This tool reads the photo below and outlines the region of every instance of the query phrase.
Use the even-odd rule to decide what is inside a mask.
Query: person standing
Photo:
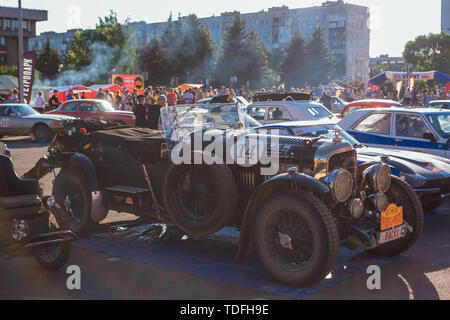
[[[167,101],[170,106],[172,106],[176,104],[177,97],[176,93],[175,93],[173,88],[170,88],[168,93],[167,96]]]
[[[45,100],[42,92],[39,92],[36,98],[36,111],[37,111],[42,114],[44,113],[45,104]]]
[[[148,127],[151,129],[156,130],[160,130],[159,124],[159,120],[161,115],[161,108],[166,107],[167,105],[167,97],[162,94],[158,96],[157,104],[149,105],[147,107]]]
[[[133,113],[134,111],[135,119],[135,126],[143,128],[148,127],[147,111],[146,109],[145,102],[145,98],[143,95],[139,95],[137,100],[138,102],[134,108]]]
[[[54,90],[53,95],[49,100],[49,111],[54,110],[59,107],[58,91],[56,90]]]

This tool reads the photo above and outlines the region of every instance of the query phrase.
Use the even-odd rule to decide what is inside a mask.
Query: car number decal
[[[11,122],[8,118],[4,118],[0,120],[0,127],[5,128],[6,128],[10,127],[11,123]]]

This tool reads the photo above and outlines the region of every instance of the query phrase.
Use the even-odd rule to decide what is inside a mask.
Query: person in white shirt
[[[46,103],[42,92],[39,92],[36,99],[36,104],[35,108],[39,113],[43,114],[44,112],[45,105]]]

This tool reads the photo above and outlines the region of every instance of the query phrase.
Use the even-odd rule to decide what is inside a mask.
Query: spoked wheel
[[[314,239],[311,229],[303,218],[295,212],[287,211],[280,211],[276,214],[272,215],[266,226],[265,233],[265,240],[267,247],[272,253],[275,258],[279,259],[279,263],[287,270],[294,271],[299,271],[310,262],[313,256],[314,248]]]
[[[337,258],[339,247],[338,231],[335,219],[321,201],[311,194],[297,191],[276,194],[264,204],[254,219],[253,236],[252,240],[259,258],[266,272],[275,280],[290,286],[301,287],[310,287],[322,281],[332,269]]]
[[[96,224],[91,218],[91,196],[90,187],[83,177],[83,176],[74,172],[66,170],[62,170],[55,180],[53,188],[53,193],[57,203],[61,209],[59,214],[55,216],[59,226],[69,229],[78,235],[88,235]]]
[[[399,254],[409,249],[417,240],[423,230],[424,218],[422,206],[418,197],[411,186],[396,176],[392,176],[391,186],[386,194],[388,197],[389,203],[394,203],[398,206],[403,207],[403,218],[413,229],[412,233],[408,231],[405,237],[384,244],[370,251],[385,256],[391,256]]]
[[[62,242],[60,243],[55,243],[43,245],[33,249],[33,255],[37,262],[43,267],[50,270],[55,270],[60,268],[66,264],[68,259],[70,255],[71,247],[71,242]]]
[[[217,205],[218,196],[216,187],[211,179],[210,180],[205,170],[201,170],[198,166],[193,166],[183,172],[178,178],[175,193],[180,208],[185,212],[186,216],[195,221],[204,221],[211,217]]]
[[[225,165],[172,165],[167,172],[164,183],[163,191],[164,205],[171,219],[177,227],[192,236],[203,236],[216,232],[228,224],[235,214],[238,201],[237,189],[234,178],[230,168]]]

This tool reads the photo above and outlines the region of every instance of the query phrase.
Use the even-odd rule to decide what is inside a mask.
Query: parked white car
[[[395,108],[379,108],[375,109],[365,109],[355,111],[339,122],[340,126],[359,141],[373,147],[414,151],[434,154],[443,157],[450,158],[450,110],[444,110],[420,108],[415,109]]]
[[[281,122],[292,121],[312,121],[322,119],[331,119],[338,123],[338,120],[329,110],[319,103],[308,101],[295,101],[288,99],[289,100],[275,101],[255,102],[247,106],[247,113],[257,121],[264,125]]]

